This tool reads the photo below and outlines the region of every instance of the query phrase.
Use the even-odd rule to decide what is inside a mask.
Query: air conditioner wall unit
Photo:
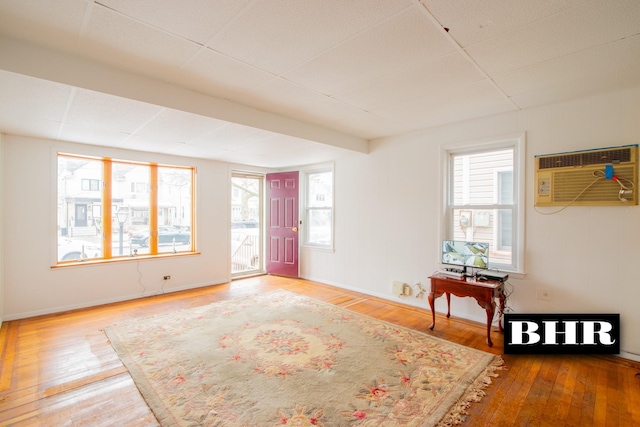
[[[623,146],[535,156],[535,206],[557,206],[578,205],[587,206],[638,205],[637,183],[638,179],[638,145]]]

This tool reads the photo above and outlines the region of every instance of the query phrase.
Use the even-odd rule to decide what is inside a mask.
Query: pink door
[[[298,277],[298,171],[288,172],[268,174],[266,178],[267,198],[269,205],[267,217],[267,254],[266,269],[268,274],[280,275],[290,277]]]

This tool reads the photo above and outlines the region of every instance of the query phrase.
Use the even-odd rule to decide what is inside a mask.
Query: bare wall
[[[4,233],[3,220],[4,203],[2,202],[3,198],[3,154],[4,150],[3,139],[3,135],[0,133],[0,325],[1,327],[4,314],[4,271],[3,264],[4,266],[3,251],[3,240],[1,237]]]

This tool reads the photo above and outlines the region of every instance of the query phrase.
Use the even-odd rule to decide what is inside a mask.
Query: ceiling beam
[[[138,101],[243,125],[363,153],[369,153],[369,144],[367,140],[343,133],[335,130],[257,109],[229,100],[193,91],[170,83],[136,74],[114,67],[5,37],[0,37],[0,69],[19,74]]]

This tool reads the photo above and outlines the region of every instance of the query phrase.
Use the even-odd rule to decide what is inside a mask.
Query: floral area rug
[[[276,291],[111,326],[105,332],[161,426],[240,426],[244,427],[299,426],[348,427],[453,425],[461,422],[470,402],[478,401],[502,362],[500,357],[433,337],[426,334],[361,315],[333,305],[284,291]]]

